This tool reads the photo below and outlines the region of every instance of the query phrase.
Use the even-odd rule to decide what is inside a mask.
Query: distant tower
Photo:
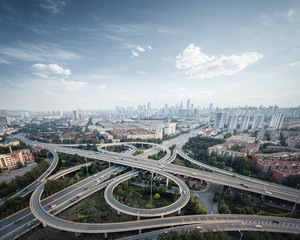
[[[285,116],[281,113],[274,113],[271,120],[270,124],[270,128],[275,130],[277,129],[281,129],[283,123],[284,117]]]
[[[250,115],[244,115],[243,120],[242,118],[242,122],[240,128],[242,130],[247,130],[249,125],[250,117]]]
[[[151,110],[151,105],[149,101],[147,104],[147,108],[148,114]]]
[[[189,100],[188,98],[187,103],[186,109],[189,110],[190,108],[190,98]]]
[[[74,120],[78,120],[78,113],[75,109],[73,112],[74,116]]]
[[[217,113],[216,116],[214,126],[214,128],[218,129],[219,128],[224,128],[225,122],[225,113]]]
[[[210,103],[209,106],[209,112],[212,112],[213,110],[213,103]]]
[[[3,109],[1,109],[0,112],[0,116],[7,116],[7,111]]]
[[[180,108],[181,109],[183,109],[183,103],[181,101]]]
[[[264,117],[262,114],[258,114],[256,115],[255,115],[253,120],[251,129],[256,129],[261,127],[263,123]]]
[[[229,119],[228,128],[228,129],[233,130],[237,128],[237,125],[239,116],[234,114],[235,115],[230,115]]]

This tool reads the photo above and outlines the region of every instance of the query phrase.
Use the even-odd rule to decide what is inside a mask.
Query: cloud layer
[[[71,73],[72,72],[68,69],[64,69],[63,67],[59,66],[56,64],[52,64],[46,65],[41,63],[37,63],[37,64],[32,65],[32,69],[33,68],[35,72],[33,73],[41,77],[46,78],[50,75],[58,75],[69,76]]]
[[[183,52],[183,53],[177,56],[176,68],[185,70],[185,74],[190,78],[195,78],[200,79],[218,77],[216,76],[232,75],[245,69],[249,65],[254,63],[264,56],[256,52],[247,52],[240,55],[225,56],[223,55],[219,57],[215,56],[210,56],[202,52],[201,53],[201,49],[193,44],[190,44]]]

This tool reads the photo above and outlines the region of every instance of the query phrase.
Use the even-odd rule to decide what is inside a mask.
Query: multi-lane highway
[[[230,176],[215,172],[209,172],[192,169],[182,166],[166,163],[165,162],[162,170],[158,161],[147,159],[147,160],[131,156],[126,156],[114,153],[115,154],[97,154],[94,152],[85,150],[63,147],[55,146],[56,151],[68,154],[76,154],[80,156],[86,157],[119,164],[131,167],[150,171],[155,172],[163,170],[172,174],[178,174],[183,176],[187,176],[192,178],[205,180],[210,182],[214,182],[220,184],[264,195],[269,195],[276,198],[292,202],[296,202],[299,195],[300,191],[294,188],[291,188],[280,185],[257,180],[249,179],[244,177],[239,178]],[[48,148],[53,148],[53,144],[39,143],[42,146]]]
[[[265,230],[269,231],[269,227],[269,222],[274,220],[278,221],[275,231],[280,232],[291,232],[300,233],[299,225],[300,226],[299,220],[294,219],[278,218],[263,216],[235,215],[216,215],[194,216],[186,216],[178,218],[168,218],[148,220],[132,222],[105,224],[80,224],[58,219],[46,212],[40,203],[40,195],[43,190],[43,184],[41,184],[34,193],[31,200],[31,206],[35,216],[45,224],[63,230],[77,232],[103,233],[125,231],[153,228],[164,226],[168,226],[205,223],[212,224],[211,229],[217,229],[216,224],[224,224],[229,221],[241,221],[242,225],[249,221],[250,231],[256,223],[261,225]],[[167,163],[167,161],[162,168],[159,162],[147,159],[147,160],[138,157],[126,156],[114,153],[105,153],[101,154],[89,151],[82,150],[63,147],[58,145],[39,143],[39,145],[47,148],[54,149],[58,152],[70,154],[77,154],[81,156],[119,164],[153,172],[157,172],[183,175],[197,179],[201,179],[258,193],[264,195],[268,194],[272,196],[292,202],[296,202],[299,194],[298,190],[274,184],[270,184],[262,181],[250,180],[244,177],[234,177],[215,172],[213,173],[196,170]],[[170,146],[174,144],[178,146],[185,141],[191,136],[196,135],[196,131],[166,142],[164,146]],[[268,223],[265,227],[264,220]],[[174,152],[179,150],[176,148]],[[171,156],[174,157],[175,153]]]
[[[99,173],[94,175],[63,190],[41,201],[41,204],[45,212],[53,212],[50,214],[56,214],[76,203],[78,201],[71,202],[70,199],[72,199],[76,196],[80,196],[79,201],[84,198],[94,193],[107,186],[112,180],[108,180],[111,175],[123,170],[125,169],[120,166],[114,166],[104,170]],[[0,221],[0,233],[1,239],[12,239],[28,231],[40,223],[34,216],[29,208],[26,208]],[[71,172],[70,169],[68,169],[54,175],[49,178],[55,179]],[[76,171],[79,166],[75,166],[71,170]],[[33,223],[30,227],[26,226],[31,223]],[[50,208],[50,204],[55,207]],[[84,163],[81,167],[86,165]],[[44,185],[45,181],[42,182]]]

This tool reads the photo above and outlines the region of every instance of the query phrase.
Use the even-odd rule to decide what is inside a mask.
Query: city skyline
[[[193,106],[208,107],[212,101],[214,107],[276,105],[283,107],[294,107],[300,104],[299,75],[300,71],[299,42],[300,3],[296,1],[248,2],[215,2],[192,1],[188,4],[178,1],[151,2],[127,1],[105,1],[91,2],[69,1],[51,1],[46,0],[21,2],[2,1],[0,7],[0,25],[1,29],[0,52],[0,90],[0,109],[55,110],[94,109],[112,109],[116,106],[124,107],[150,103],[152,108],[163,108],[164,104],[179,105],[182,100],[185,108],[188,98]]]

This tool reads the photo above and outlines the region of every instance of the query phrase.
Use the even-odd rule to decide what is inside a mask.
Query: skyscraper
[[[277,129],[281,129],[283,123],[284,117],[285,116],[281,113],[273,113],[272,118],[270,124],[270,128],[275,130]]]
[[[225,122],[225,113],[217,113],[215,119],[214,128],[216,129],[220,128],[224,128]]]
[[[240,128],[242,130],[247,130],[249,125],[250,117],[250,115],[244,115],[242,121]]]
[[[190,108],[190,98],[189,100],[188,98],[187,103],[186,109],[189,110]]]
[[[258,114],[256,115],[255,115],[253,120],[251,129],[256,129],[261,127],[263,123],[264,117],[262,114]]]
[[[212,112],[213,108],[213,103],[210,103],[209,106],[209,112]]]
[[[237,125],[239,116],[235,114],[229,116],[228,125],[228,129],[233,130],[237,128]]]
[[[78,113],[75,109],[73,112],[74,118],[76,120],[78,120]]]

